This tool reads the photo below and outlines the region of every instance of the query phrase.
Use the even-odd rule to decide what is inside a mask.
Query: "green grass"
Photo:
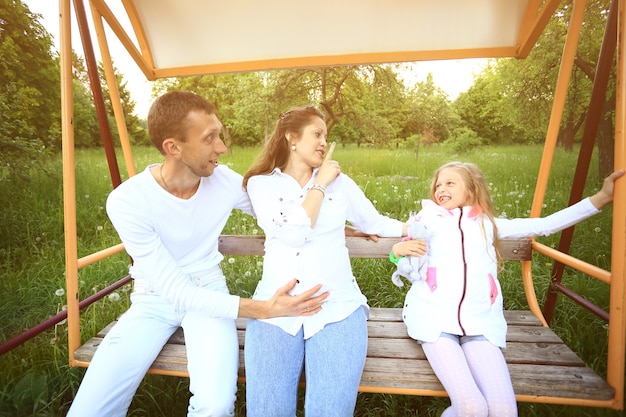
[[[65,286],[61,159],[41,164],[38,175],[26,181],[0,182],[0,194],[3,200],[0,215],[0,314],[3,341],[8,340],[60,311],[65,306],[65,295],[58,295]],[[344,171],[355,180],[382,213],[403,220],[419,209],[420,200],[427,197],[432,174],[439,165],[450,160],[464,160],[477,163],[485,172],[498,213],[510,217],[527,217],[531,204],[542,150],[540,146],[484,147],[463,155],[455,155],[443,146],[422,147],[417,158],[412,150],[374,150],[339,146],[334,155]],[[68,366],[66,324],[59,325],[0,357],[0,416],[64,416],[85,370]],[[79,257],[118,243],[118,238],[106,216],[103,203],[112,188],[103,150],[79,150],[77,154],[77,212],[79,227]],[[606,368],[606,327],[603,322],[560,296],[552,328],[597,372],[604,375]],[[185,415],[189,395],[187,378],[147,375],[142,383],[129,412],[130,416],[166,416]],[[448,404],[449,399],[360,393],[355,416],[438,416]],[[401,307],[406,289],[394,287],[389,278],[393,271],[391,263],[381,260],[353,260],[354,270],[364,293],[373,307]],[[605,269],[610,266],[610,239],[611,209],[577,225],[571,253]],[[566,206],[577,155],[557,150],[543,210],[547,214]],[[124,253],[79,271],[80,298],[84,298],[125,276],[129,260]],[[249,297],[261,275],[262,257],[233,257],[225,260],[223,265],[232,292]],[[106,298],[86,309],[81,316],[82,336],[85,340],[129,307],[129,288],[121,288],[118,302]],[[603,409],[520,403],[520,416],[575,416],[614,417],[623,413]],[[607,286],[567,269],[563,281],[604,308],[608,306]],[[501,275],[506,308],[527,308],[517,263],[511,263]],[[242,174],[259,150],[235,148],[220,160]],[[252,217],[235,212],[225,228],[225,233],[242,234],[261,233]],[[548,260],[537,255],[533,268],[539,300],[543,301],[552,266]],[[148,163],[161,161],[160,155],[151,148],[133,149],[137,171],[143,170]],[[585,196],[599,188],[594,158]],[[559,235],[537,239],[553,247],[557,246]],[[239,388],[238,415],[244,415],[243,387]],[[120,157],[120,172],[127,171]]]

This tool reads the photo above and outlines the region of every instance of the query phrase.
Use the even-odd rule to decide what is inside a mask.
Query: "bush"
[[[446,143],[450,145],[453,152],[460,154],[466,154],[478,147],[487,144],[486,140],[478,136],[478,134],[469,128],[457,128],[446,142]]]

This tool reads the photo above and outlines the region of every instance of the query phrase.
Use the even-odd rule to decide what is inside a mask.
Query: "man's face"
[[[187,116],[187,121],[189,125],[186,136],[186,141],[177,143],[180,150],[181,160],[194,174],[200,177],[204,177],[211,176],[218,164],[218,160],[219,156],[227,151],[227,148],[220,136],[222,125],[215,114],[208,114],[203,112],[193,111]]]

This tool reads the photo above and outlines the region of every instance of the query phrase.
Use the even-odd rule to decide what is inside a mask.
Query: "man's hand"
[[[265,300],[268,304],[268,317],[289,316],[307,316],[312,315],[320,311],[324,301],[329,295],[328,291],[322,294],[314,297],[314,295],[321,289],[322,285],[320,284],[298,295],[293,296],[288,293],[295,287],[297,280],[293,279],[286,285],[278,289],[271,299]]]

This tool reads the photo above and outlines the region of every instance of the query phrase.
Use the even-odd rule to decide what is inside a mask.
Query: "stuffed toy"
[[[397,270],[393,273],[391,278],[393,283],[400,288],[404,286],[402,279],[403,276],[412,283],[419,280],[425,280],[427,268],[427,259],[428,255],[418,256],[420,257],[408,256],[402,257],[397,264]],[[421,221],[415,221],[409,225],[408,232],[408,236],[403,240],[421,240],[428,241],[429,235],[427,228]]]

